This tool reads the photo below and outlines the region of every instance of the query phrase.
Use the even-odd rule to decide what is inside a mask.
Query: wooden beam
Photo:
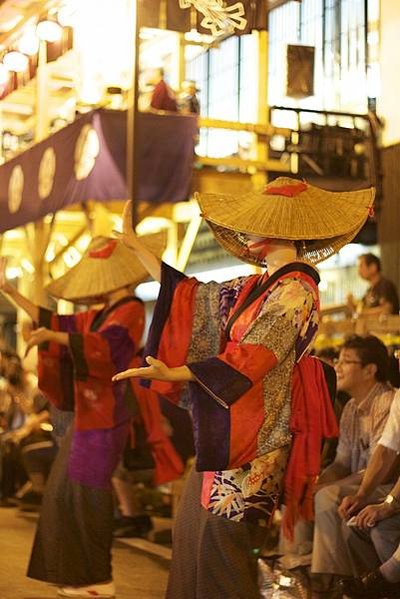
[[[288,128],[276,127],[270,124],[250,123],[245,123],[234,121],[227,121],[225,120],[200,117],[199,122],[200,127],[232,130],[237,131],[244,131],[256,134],[260,136],[265,136],[270,137],[274,135],[282,135],[289,138],[292,130]],[[267,107],[265,107],[265,111],[267,112]]]
[[[290,166],[289,162],[283,162],[279,160],[270,159],[265,162],[257,160],[244,160],[237,157],[224,157],[218,158],[202,156],[198,156],[196,162],[197,164],[211,166],[222,166],[240,169],[253,168],[257,170],[266,172],[268,171],[291,172]]]

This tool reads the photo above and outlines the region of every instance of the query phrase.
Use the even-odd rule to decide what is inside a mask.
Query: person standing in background
[[[347,298],[348,306],[352,313],[357,312],[364,316],[378,316],[399,313],[399,300],[397,288],[394,283],[382,275],[380,258],[371,253],[367,253],[359,256],[358,261],[358,273],[361,278],[369,282],[370,286],[360,302],[357,302],[351,294]]]
[[[199,91],[194,80],[188,80],[183,82],[182,87],[182,92],[180,93],[178,103],[180,112],[184,114],[189,114],[200,115],[200,103],[198,98],[196,94]]]
[[[153,71],[149,82],[153,84],[154,88],[151,99],[150,107],[155,110],[162,110],[172,112],[177,112],[178,108],[175,93],[172,89],[166,82],[164,78],[164,68],[158,68]]]

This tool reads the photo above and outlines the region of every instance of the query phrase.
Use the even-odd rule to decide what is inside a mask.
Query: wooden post
[[[35,142],[37,143],[43,140],[48,135],[49,129],[49,103],[48,99],[49,93],[48,78],[47,51],[47,43],[41,39],[39,45],[38,65],[36,75],[36,108]]]
[[[137,137],[136,132],[138,104],[138,82],[139,60],[139,46],[140,42],[139,38],[138,9],[137,0],[131,0],[129,17],[132,25],[132,39],[134,40],[132,52],[131,86],[128,95],[127,139],[127,144],[126,153],[127,157],[126,168],[126,178],[127,182],[128,196],[132,201],[132,213],[133,227],[136,227],[138,220],[138,210],[136,194],[137,185],[136,182],[136,141]]]
[[[48,79],[47,50],[47,42],[40,40],[39,51],[38,65],[36,77],[36,111],[35,142],[38,143],[44,139],[49,133],[49,123],[48,96],[49,92]],[[45,294],[44,290],[45,280],[45,274],[44,270],[45,264],[44,258],[49,240],[50,230],[45,224],[44,220],[42,219],[34,223],[33,228],[33,239],[30,245],[30,254],[32,258],[32,262],[35,270],[31,296],[33,301],[38,304],[43,304],[45,301]]]
[[[258,99],[257,122],[259,124],[269,126],[268,89],[268,31],[259,31],[252,34],[257,36],[258,48]],[[269,141],[268,136],[257,136],[257,148],[256,146],[257,161],[267,164],[269,156]],[[267,183],[267,175],[266,171],[257,171],[252,178],[254,187],[260,187]]]

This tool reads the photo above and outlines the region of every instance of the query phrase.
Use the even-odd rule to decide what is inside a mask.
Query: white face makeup
[[[269,238],[260,237],[255,235],[246,234],[247,241],[246,243],[249,253],[256,256],[262,253],[264,258],[270,254],[274,252],[278,252],[289,248],[293,248],[293,242],[288,240]]]
[[[272,240],[266,238],[260,237],[253,235],[246,235],[247,239],[246,243],[249,253],[250,253],[256,256],[262,252],[266,255],[267,248],[269,244]]]

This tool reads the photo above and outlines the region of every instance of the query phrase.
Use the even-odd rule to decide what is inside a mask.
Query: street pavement
[[[37,520],[37,515],[19,512],[16,508],[0,508],[0,599],[44,599],[56,597],[56,588],[41,582],[28,579],[25,575]],[[114,578],[117,589],[117,599],[163,599],[166,587],[170,556],[169,549],[141,539],[128,539],[115,542],[113,550],[113,560]]]

